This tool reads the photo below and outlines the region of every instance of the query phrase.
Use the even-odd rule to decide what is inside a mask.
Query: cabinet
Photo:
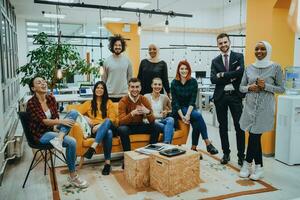
[[[291,96],[278,96],[278,105],[277,116],[276,123],[277,121],[276,132],[275,155],[275,159],[276,159],[289,165],[300,164],[300,105],[300,95],[294,95],[296,96],[289,95]]]

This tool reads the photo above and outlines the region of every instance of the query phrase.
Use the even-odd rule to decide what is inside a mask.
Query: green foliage
[[[76,74],[94,74],[95,76],[99,76],[99,71],[98,67],[93,67],[87,64],[85,60],[80,58],[80,55],[75,47],[69,44],[54,43],[54,42],[50,40],[44,32],[42,32],[34,37],[34,43],[39,45],[39,47],[29,52],[27,56],[31,59],[28,63],[18,68],[17,71],[18,74],[22,74],[21,82],[23,86],[29,83],[30,79],[35,76],[40,76],[44,78],[48,83],[50,88],[53,89],[58,81],[56,75],[57,69],[59,68],[63,70],[64,78]]]

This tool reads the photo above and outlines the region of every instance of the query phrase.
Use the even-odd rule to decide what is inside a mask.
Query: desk
[[[214,92],[215,85],[198,85],[198,91],[196,101],[196,107],[198,107],[201,111],[202,109],[202,95],[206,96],[205,97],[205,105],[206,107],[209,103],[209,97],[213,95],[213,90]]]

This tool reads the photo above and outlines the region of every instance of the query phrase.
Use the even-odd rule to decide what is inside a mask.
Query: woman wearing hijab
[[[141,82],[142,89],[141,92],[143,95],[148,93],[152,93],[152,88],[151,86],[153,78],[159,77],[162,80],[163,86],[168,96],[170,96],[170,90],[168,78],[168,71],[166,62],[158,58],[158,52],[159,50],[157,46],[153,44],[150,44],[148,48],[148,52],[150,57],[147,59],[143,59],[140,64],[139,68],[138,77],[137,77]],[[163,93],[163,90],[160,92]]]
[[[240,177],[246,178],[248,177],[253,180],[258,180],[263,177],[263,163],[262,158],[261,137],[262,133],[273,129],[275,108],[275,102],[274,93],[283,93],[284,89],[282,81],[282,71],[280,65],[271,61],[271,45],[265,41],[259,41],[255,47],[255,53],[256,61],[246,68],[240,86],[240,92],[246,93],[245,102],[245,106],[240,121],[241,130],[249,131],[249,137],[246,158],[240,171]],[[252,172],[252,162],[254,160],[256,166]]]

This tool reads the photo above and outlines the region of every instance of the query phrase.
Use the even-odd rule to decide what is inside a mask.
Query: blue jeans
[[[155,122],[159,127],[161,132],[163,132],[163,142],[166,143],[170,143],[171,145],[172,141],[174,132],[174,119],[171,117],[167,117],[165,118],[156,120]]]
[[[204,120],[201,114],[198,110],[193,109],[190,116],[190,122],[193,129],[192,132],[192,145],[196,145],[197,147],[200,134],[200,132],[203,140],[209,139],[208,138],[207,128]],[[184,116],[187,113],[188,107],[185,107],[181,109],[181,110]]]
[[[101,141],[103,141],[103,145],[104,155],[105,160],[110,160],[111,158],[112,142],[113,134],[111,129],[112,123],[110,119],[105,119],[105,120],[100,126],[97,130],[95,138],[95,140],[97,143],[101,143]]]
[[[58,131],[65,133],[65,136],[63,140],[62,146],[65,147],[66,147],[66,154],[67,164],[70,172],[74,172],[75,171],[76,153],[76,141],[74,138],[67,135],[71,128],[72,127],[70,127],[63,125],[59,125],[57,128],[60,130]],[[45,133],[44,133],[42,137],[40,139],[40,143],[43,144],[50,144],[50,142],[48,142],[59,135],[57,132],[50,131]],[[72,110],[64,117],[67,118],[72,119],[75,121],[78,115],[78,112],[74,110]]]

